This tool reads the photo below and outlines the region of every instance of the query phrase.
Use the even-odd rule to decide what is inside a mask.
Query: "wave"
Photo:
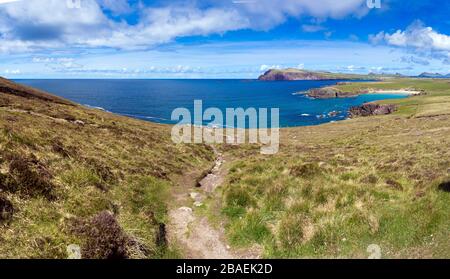
[[[97,106],[93,106],[86,104],[82,105],[84,106],[91,109],[96,109],[101,110],[107,112],[111,112],[102,107]]]
[[[171,121],[169,119],[158,117],[148,116],[143,117],[147,119],[152,119],[166,121]]]

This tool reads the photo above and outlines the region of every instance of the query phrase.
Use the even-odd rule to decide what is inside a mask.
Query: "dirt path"
[[[259,251],[238,251],[227,245],[224,235],[223,227],[217,229],[209,224],[207,217],[200,216],[195,213],[196,208],[202,206],[203,202],[207,195],[211,194],[222,184],[227,173],[223,154],[214,149],[217,157],[215,164],[210,173],[199,182],[200,187],[196,188],[189,185],[179,185],[183,188],[176,196],[178,202],[183,206],[177,206],[169,211],[170,222],[168,228],[168,237],[170,242],[178,244],[184,250],[186,258],[199,259],[228,259],[243,258],[247,259],[254,258],[258,258]]]

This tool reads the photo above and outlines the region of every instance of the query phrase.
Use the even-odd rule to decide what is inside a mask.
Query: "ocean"
[[[225,115],[225,108],[269,108],[279,108],[280,114],[280,127],[289,127],[315,125],[329,122],[342,120],[347,118],[347,112],[350,107],[360,105],[366,102],[387,99],[405,98],[403,94],[380,94],[362,95],[357,97],[321,100],[311,99],[303,95],[295,94],[306,90],[335,84],[340,81],[291,81],[281,82],[277,81],[239,80],[114,80],[107,79],[101,80],[44,80],[34,79],[32,80],[15,80],[17,82],[40,89],[90,107],[94,107],[122,115],[160,123],[174,124],[178,122],[171,120],[172,111],[177,108],[184,107],[193,112],[194,100],[202,100],[204,109],[211,107],[216,107],[222,110]]]

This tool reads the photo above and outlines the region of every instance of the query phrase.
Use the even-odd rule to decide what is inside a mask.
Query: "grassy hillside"
[[[391,115],[360,118],[317,126],[282,129],[280,152],[274,156],[260,155],[258,146],[217,146],[226,159],[225,182],[215,194],[210,194],[195,214],[208,214],[212,224],[225,224],[227,238],[234,247],[252,248],[260,246],[264,257],[368,257],[367,247],[372,244],[380,245],[382,257],[408,257],[415,258],[450,257],[450,87],[449,80],[421,80],[399,79],[386,82],[339,85],[349,91],[363,88],[390,89],[413,88],[426,91],[427,95],[388,101],[398,106],[397,112]],[[174,145],[170,139],[170,126],[153,124],[83,107],[57,97],[0,79],[0,258],[68,258],[67,247],[72,244],[80,245],[85,258],[146,258],[181,257],[186,255],[176,247],[168,246],[165,238],[168,206],[175,206],[178,194],[188,197],[188,191],[175,187],[189,184],[210,169],[214,159],[213,149],[203,145]]]
[[[225,219],[229,239],[235,246],[248,247],[257,244],[264,248],[264,257],[368,257],[367,247],[372,244],[380,245],[382,257],[409,257],[413,258],[450,257],[450,85],[448,80],[400,80],[384,83],[377,83],[344,85],[346,90],[370,87],[384,89],[396,89],[411,87],[425,90],[427,95],[398,100],[388,100],[398,105],[398,112],[393,115],[361,118],[312,127],[282,129],[281,152],[271,158],[248,150],[244,157],[241,150],[234,152],[236,159],[231,165],[219,202],[210,204],[209,209],[217,213],[212,218]]]
[[[210,149],[202,145],[174,145],[170,138],[170,127],[131,119],[96,110],[88,109],[63,99],[1,79],[0,84],[0,258],[68,258],[67,245],[74,244],[81,246],[83,256],[90,258],[155,258],[178,255],[165,242],[166,212],[172,186],[184,172],[199,173],[208,167],[214,156]]]

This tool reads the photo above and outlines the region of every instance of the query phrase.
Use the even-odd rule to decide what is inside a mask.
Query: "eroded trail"
[[[233,249],[227,245],[224,235],[223,227],[219,228],[214,227],[209,224],[207,217],[197,215],[195,210],[203,205],[203,203],[207,196],[212,194],[223,182],[227,172],[225,165],[225,160],[223,154],[214,149],[217,157],[215,164],[211,171],[199,183],[200,187],[194,187],[187,185],[181,185],[184,189],[178,194],[178,198],[182,206],[178,206],[169,210],[169,216],[170,220],[168,228],[169,241],[178,244],[184,251],[186,257],[194,259],[215,259],[258,258],[258,253],[254,251],[238,251]]]

